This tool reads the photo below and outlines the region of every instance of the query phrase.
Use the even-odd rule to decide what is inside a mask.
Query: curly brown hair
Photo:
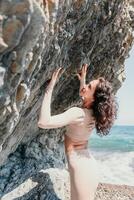
[[[114,122],[114,121],[117,117],[118,104],[115,96],[113,90],[112,86],[109,81],[106,80],[102,77],[98,78],[99,82],[96,87],[96,89],[94,95],[94,101],[92,105],[94,116],[96,120],[95,124],[96,132],[99,136],[103,136],[108,134]]]

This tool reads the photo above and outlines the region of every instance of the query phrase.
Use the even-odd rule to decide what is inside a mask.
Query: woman
[[[86,82],[87,64],[83,64],[81,71],[77,75],[80,82],[80,89],[79,94],[82,99],[83,103],[82,107],[71,107],[66,111],[62,113],[57,115],[51,116],[51,100],[52,92],[61,69],[55,70],[52,76],[52,78],[46,90],[42,104],[38,123],[38,127],[45,129],[57,128],[61,127],[66,126],[65,141],[65,151],[67,158],[68,164],[68,168],[70,175],[70,182],[71,200],[94,200],[95,194],[99,181],[99,170],[97,164],[97,162],[91,153],[88,147],[88,141],[93,129],[96,128],[97,133],[100,135],[107,135],[116,117],[116,107],[115,98],[110,83],[103,78],[99,78],[90,82],[87,85]]]

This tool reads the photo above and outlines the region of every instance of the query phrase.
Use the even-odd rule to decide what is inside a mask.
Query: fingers
[[[82,72],[86,72],[88,67],[88,64],[83,64],[81,68],[78,72],[81,73]]]
[[[83,64],[81,69],[77,71],[79,72],[75,75],[77,75],[79,80],[84,76],[86,76],[88,65],[89,64]]]
[[[57,78],[61,71],[62,73],[63,71],[63,67],[59,67],[58,69],[54,70],[52,77],[55,78]]]
[[[88,72],[87,71],[88,64],[84,64],[83,63],[82,68],[84,71],[84,72]]]
[[[76,74],[79,80],[81,79],[81,77],[78,73]]]
[[[57,76],[61,74],[63,72],[63,68],[61,67],[57,69],[57,73],[56,74]]]

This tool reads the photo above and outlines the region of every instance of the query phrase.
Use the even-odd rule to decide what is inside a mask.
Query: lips
[[[84,100],[85,99],[84,94],[84,93],[86,90],[86,88],[84,86],[80,91],[80,93],[79,94],[81,99]]]
[[[79,97],[83,100],[84,100],[84,97],[82,96]]]

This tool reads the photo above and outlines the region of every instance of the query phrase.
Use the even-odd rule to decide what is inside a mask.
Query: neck
[[[84,108],[86,108],[90,109],[92,105],[93,101],[93,99],[89,98],[91,99],[85,99],[84,98],[83,103],[82,107]]]
[[[82,107],[84,108],[88,108],[89,109],[91,105],[92,104],[86,101],[84,101]]]

